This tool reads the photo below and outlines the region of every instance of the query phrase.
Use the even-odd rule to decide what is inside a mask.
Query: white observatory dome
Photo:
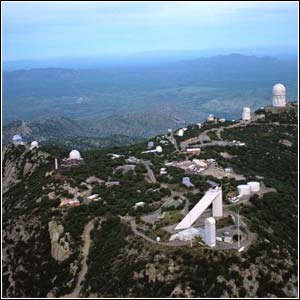
[[[273,86],[272,94],[273,92],[273,106],[276,107],[285,107],[286,105],[286,89],[283,84],[279,83],[278,83]]]
[[[22,142],[22,137],[19,135],[14,135],[12,139],[13,142]]]
[[[161,153],[162,151],[162,147],[161,146],[157,146],[156,148],[156,152]]]
[[[183,129],[180,129],[177,134],[177,135],[181,137],[182,135],[183,137],[184,133]]]
[[[286,89],[284,85],[280,83],[278,83],[273,86],[273,90],[272,91],[273,95],[280,96],[284,96],[286,93]]]
[[[250,121],[251,119],[251,111],[249,107],[244,107],[243,110],[242,116],[242,120],[246,121]]]
[[[38,142],[36,141],[32,141],[31,144],[30,149],[38,148],[39,146]]]
[[[72,150],[69,155],[69,159],[74,159],[79,160],[81,159],[81,155],[79,151],[77,150]]]

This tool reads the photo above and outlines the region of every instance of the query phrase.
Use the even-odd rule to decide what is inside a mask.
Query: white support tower
[[[58,161],[56,157],[55,159],[55,170],[59,169],[58,168]]]
[[[175,230],[179,230],[183,229],[190,228],[194,222],[198,219],[207,208],[212,204],[212,209],[213,217],[222,217],[223,215],[222,191],[222,190],[221,186],[214,189],[209,189],[201,199],[192,209],[181,221],[175,228]]]
[[[240,249],[240,222],[239,209],[238,210],[238,220],[237,218],[238,226],[238,249]]]
[[[210,217],[205,219],[205,231],[204,242],[210,247],[215,247],[216,245],[216,228],[215,219],[212,217]]]
[[[272,94],[273,92],[273,106],[276,107],[285,107],[286,105],[286,89],[284,85],[280,83],[278,83],[273,86]]]
[[[249,107],[245,107],[243,108],[242,119],[244,121],[251,121],[251,111]]]

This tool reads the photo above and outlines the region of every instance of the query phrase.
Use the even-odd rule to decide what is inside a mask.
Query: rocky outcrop
[[[21,181],[24,176],[29,176],[42,164],[46,163],[49,157],[49,154],[44,152],[39,149],[30,150],[28,146],[22,145],[16,146],[12,144],[9,144],[4,147],[3,152],[3,157],[5,158],[3,161],[3,182],[2,180],[3,188],[3,194],[11,188],[16,184]]]
[[[48,228],[51,241],[51,254],[54,259],[58,261],[63,261],[69,257],[71,253],[69,243],[66,241],[64,235],[62,238],[62,236],[64,232],[64,228],[62,225],[58,225],[55,221],[50,221],[48,224]]]

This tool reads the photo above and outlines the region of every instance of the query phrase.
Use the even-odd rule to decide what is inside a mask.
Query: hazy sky
[[[203,2],[105,2],[2,2],[2,54],[4,60],[39,59],[54,57],[95,55],[142,52],[146,51],[183,50],[200,50],[204,49],[254,47],[298,47],[298,3],[294,2]]]

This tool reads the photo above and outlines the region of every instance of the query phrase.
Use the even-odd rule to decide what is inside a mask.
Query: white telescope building
[[[21,136],[19,135],[14,135],[12,139],[13,144],[16,145],[22,145],[24,144]]]
[[[286,105],[286,89],[284,85],[280,83],[278,83],[273,86],[272,94],[273,92],[273,106],[276,107],[285,107]]]
[[[69,154],[69,160],[82,160],[80,152],[77,150],[72,150]]]
[[[206,244],[210,247],[215,247],[216,245],[216,226],[215,219],[212,217],[210,217],[205,219],[205,231],[204,240]]]
[[[179,129],[178,133],[176,134],[181,137],[184,135],[184,130],[183,129]]]
[[[155,149],[141,152],[142,154],[147,153],[162,153],[163,150],[161,146],[156,146],[156,148]]]
[[[214,217],[222,217],[223,215],[223,210],[222,191],[221,187],[217,187],[214,189],[209,189],[201,199],[191,210],[181,221],[175,228],[175,230],[179,230],[183,229],[190,228],[195,221],[199,218],[208,207],[212,204],[212,213]],[[248,188],[250,189],[249,185]]]
[[[33,150],[34,148],[38,148],[39,146],[38,142],[36,141],[32,141],[30,146],[30,150]]]
[[[250,121],[251,119],[251,111],[249,107],[245,107],[243,108],[242,119],[244,121]]]

